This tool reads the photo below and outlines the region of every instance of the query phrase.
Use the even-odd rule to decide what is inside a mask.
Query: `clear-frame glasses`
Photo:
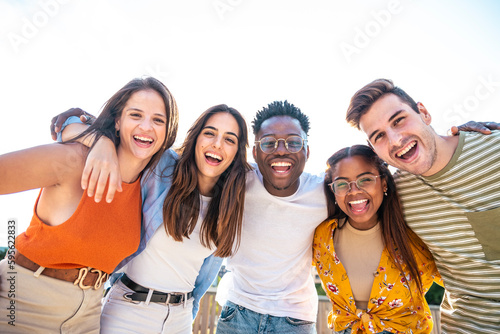
[[[277,149],[280,141],[284,141],[285,147],[289,153],[298,153],[303,147],[306,140],[299,136],[293,135],[285,139],[281,138],[277,139],[271,136],[262,138],[258,141],[255,141],[255,143],[259,143],[259,146],[263,153],[270,154],[274,153]]]
[[[347,194],[351,189],[351,184],[356,183],[357,188],[361,190],[367,191],[372,189],[376,184],[377,177],[381,177],[381,175],[374,176],[376,175],[367,174],[362,176],[358,178],[354,181],[349,181],[342,179],[336,180],[328,185],[333,193],[339,196],[343,196]]]

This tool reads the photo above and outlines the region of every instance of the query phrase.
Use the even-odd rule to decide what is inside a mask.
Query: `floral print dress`
[[[405,277],[397,268],[391,258],[387,249],[383,250],[377,271],[375,274],[367,310],[357,309],[348,277],[345,269],[336,254],[333,243],[333,232],[339,222],[335,219],[324,222],[316,228],[313,244],[313,261],[327,295],[332,303],[333,309],[329,314],[328,321],[329,327],[339,331],[350,328],[353,334],[362,333],[378,333],[385,330],[394,333],[407,333],[418,334],[431,332],[433,325],[430,309],[423,295],[421,295],[414,280],[409,275]],[[412,246],[419,269],[423,286],[422,291],[427,292],[433,282],[443,285],[432,256],[419,238],[414,239],[420,245],[418,249]]]

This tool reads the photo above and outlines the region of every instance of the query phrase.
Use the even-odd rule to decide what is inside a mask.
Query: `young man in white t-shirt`
[[[235,255],[227,260],[230,273],[225,275],[221,286],[229,286],[228,291],[218,291],[227,294],[227,299],[218,322],[217,334],[251,333],[316,333],[315,323],[317,315],[318,298],[311,273],[312,249],[312,242],[315,229],[327,216],[326,202],[323,187],[323,175],[315,176],[303,172],[309,153],[307,138],[309,127],[308,117],[301,112],[299,108],[287,102],[276,101],[259,111],[252,123],[256,141],[252,152],[258,167],[247,174],[247,185],[241,243]]]

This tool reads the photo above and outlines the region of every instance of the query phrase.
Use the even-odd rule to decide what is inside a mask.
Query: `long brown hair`
[[[332,155],[327,161],[327,169],[325,174],[324,189],[327,199],[327,204],[329,219],[339,219],[347,218],[347,215],[343,212],[335,201],[335,196],[328,186],[332,181],[332,175],[338,163],[342,160],[351,157],[357,156],[361,157],[368,163],[377,169],[382,178],[386,180],[387,186],[387,196],[384,196],[383,201],[377,212],[378,218],[380,222],[384,243],[387,248],[392,259],[398,270],[406,276],[407,271],[416,282],[420,292],[422,292],[422,283],[417,263],[413,252],[410,246],[411,243],[418,248],[425,244],[418,244],[413,241],[418,238],[405,222],[401,203],[398,195],[393,177],[385,162],[377,156],[375,152],[368,146],[362,145],[354,145],[354,146],[343,148]]]
[[[176,102],[169,90],[162,82],[152,77],[146,77],[142,78],[136,78],[130,81],[118,91],[105,103],[101,112],[91,126],[82,133],[67,142],[74,142],[76,139],[90,135],[94,135],[94,140],[90,150],[92,149],[97,141],[101,136],[105,136],[114,142],[116,148],[120,143],[120,138],[115,135],[115,122],[120,119],[123,110],[131,95],[139,91],[148,90],[156,91],[160,95],[164,102],[166,110],[166,134],[165,139],[159,151],[152,156],[145,169],[151,172],[160,159],[164,151],[172,146],[175,141],[178,127],[178,111]]]
[[[205,111],[195,122],[190,129],[180,151],[180,158],[174,170],[171,187],[164,201],[163,214],[166,233],[178,241],[182,241],[184,237],[189,238],[195,227],[199,216],[200,206],[200,193],[198,187],[198,170],[195,160],[195,151],[197,139],[209,118],[215,114],[222,112],[228,113],[234,117],[239,127],[238,150],[234,159],[230,166],[222,173],[213,189],[213,194],[205,217],[202,223],[200,237],[202,245],[206,247],[216,246],[215,256],[226,257],[232,255],[234,243],[238,249],[240,243],[245,193],[246,174],[251,168],[247,162],[246,155],[248,144],[248,134],[246,122],[240,113],[235,109],[222,104],[211,107]]]

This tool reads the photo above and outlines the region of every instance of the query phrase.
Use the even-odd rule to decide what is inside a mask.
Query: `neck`
[[[118,159],[122,181],[126,183],[130,183],[135,182],[148,163],[149,163],[150,159],[141,160],[139,159],[132,159],[129,157],[124,157],[118,150]]]
[[[197,186],[199,191],[201,195],[208,197],[212,197],[214,187],[218,180],[218,177],[217,179],[204,177],[198,174],[198,184]]]
[[[354,229],[362,231],[365,230],[369,230],[377,225],[379,222],[378,218],[376,217],[368,222],[359,224],[355,222],[348,217],[347,220],[347,221]]]
[[[424,176],[430,176],[435,174],[439,172],[445,168],[452,158],[458,146],[459,140],[459,136],[437,136],[436,143],[436,155],[434,163],[431,167],[427,172],[422,174]]]
[[[300,183],[300,179],[297,180],[297,181],[289,185],[282,188],[275,187],[273,184],[264,180],[264,186],[267,191],[272,195],[278,197],[287,197],[292,195],[296,193],[299,187]]]

